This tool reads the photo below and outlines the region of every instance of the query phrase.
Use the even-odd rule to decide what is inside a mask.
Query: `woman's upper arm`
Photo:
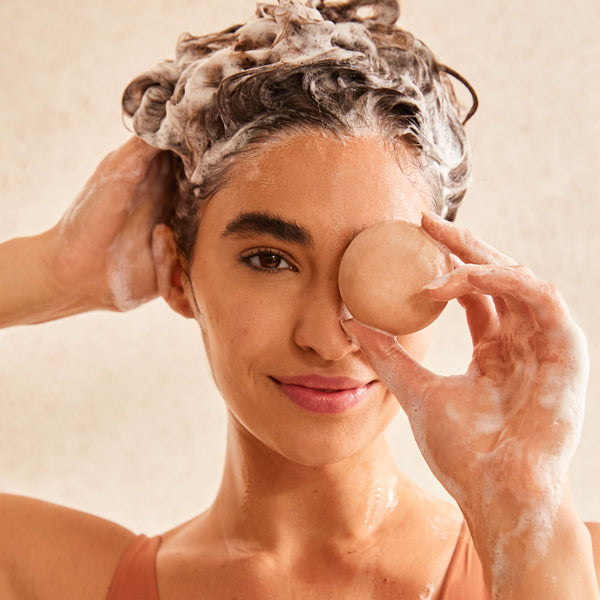
[[[104,600],[114,571],[123,552],[133,536],[130,531],[109,521],[84,513],[53,504],[29,498],[0,493],[0,597],[7,600],[27,598],[72,600],[81,598]]]

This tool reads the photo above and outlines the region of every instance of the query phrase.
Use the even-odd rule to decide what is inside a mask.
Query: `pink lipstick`
[[[374,381],[362,382],[348,377],[328,377],[317,375],[302,375],[298,376],[271,378],[285,395],[294,403],[312,412],[324,414],[334,414],[346,411],[360,403],[367,395]]]

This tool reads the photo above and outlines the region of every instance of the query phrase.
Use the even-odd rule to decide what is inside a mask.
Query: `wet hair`
[[[134,132],[151,145],[174,152],[177,186],[167,221],[174,230],[179,249],[189,260],[195,240],[201,207],[224,183],[236,157],[292,132],[315,130],[338,136],[375,134],[393,148],[407,145],[415,149],[432,192],[435,211],[452,221],[470,181],[470,160],[464,125],[477,108],[477,97],[469,84],[457,73],[439,62],[426,44],[395,25],[400,13],[397,0],[354,0],[330,2],[326,0],[279,0],[278,4],[259,3],[253,20],[204,37],[184,34],[178,40],[175,59],[164,61],[132,81],[123,93],[123,113],[131,118]],[[461,110],[450,77],[461,81],[471,93],[473,104],[468,112]]]

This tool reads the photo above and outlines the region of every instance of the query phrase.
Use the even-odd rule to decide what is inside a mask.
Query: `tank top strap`
[[[449,564],[440,592],[438,600],[491,600],[491,595],[485,582],[483,567],[475,548],[466,521],[462,525],[454,552]]]
[[[161,540],[160,536],[150,538],[144,535],[140,535],[133,538],[123,554],[114,574],[106,600],[158,600],[158,588],[156,570],[156,557]]]

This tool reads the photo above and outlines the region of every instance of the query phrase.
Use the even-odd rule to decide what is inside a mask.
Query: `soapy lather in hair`
[[[201,36],[183,34],[178,41],[174,60],[166,60],[134,80],[123,93],[123,110],[131,118],[136,134],[153,146],[174,152],[182,162],[178,166],[179,193],[171,212],[171,221],[181,250],[188,256],[194,241],[200,203],[217,189],[234,155],[289,129],[316,128],[338,134],[377,133],[392,144],[409,143],[424,159],[424,170],[431,185],[434,204],[438,212],[452,221],[470,180],[469,152],[463,125],[477,108],[476,96],[466,81],[451,69],[439,63],[428,47],[409,33],[395,26],[400,11],[396,0],[331,2],[315,0],[279,0],[278,4],[258,3],[255,18],[218,33]],[[456,99],[449,74],[462,81],[472,93],[473,103],[469,111],[462,111]]]

